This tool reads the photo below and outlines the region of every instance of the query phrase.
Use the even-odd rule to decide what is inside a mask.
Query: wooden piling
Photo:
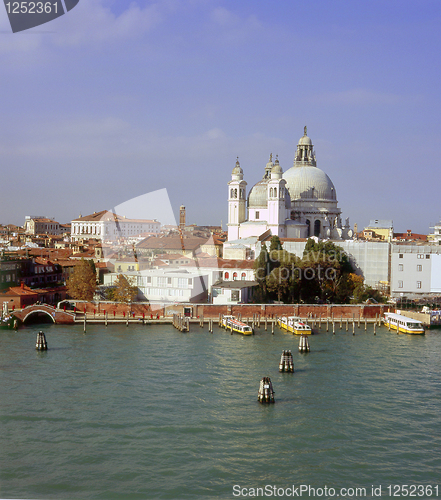
[[[367,331],[367,318],[365,318],[365,331]]]
[[[265,331],[267,331],[268,321],[266,315],[265,317],[265,322],[264,320],[265,326]]]
[[[294,372],[294,365],[291,350],[283,350],[280,361],[279,366],[279,372]]]
[[[86,329],[87,317],[87,313],[84,313],[84,322],[83,329],[84,333],[86,333]]]
[[[348,318],[346,318],[346,333],[348,330]]]
[[[342,329],[342,325],[343,319],[341,315],[340,322],[340,329]]]
[[[376,335],[376,321],[374,324],[374,335]]]
[[[37,335],[36,348],[37,350],[42,351],[47,350],[47,342],[45,336],[45,335],[41,330]]]
[[[269,377],[264,377],[260,382],[258,394],[258,401],[261,403],[274,403],[275,401],[274,396],[274,392],[271,381]]]

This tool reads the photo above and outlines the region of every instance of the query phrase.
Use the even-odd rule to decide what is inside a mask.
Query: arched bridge
[[[50,305],[46,304],[34,304],[21,309],[22,310],[17,310],[12,313],[17,319],[24,323],[25,323],[27,319],[38,313],[42,313],[50,317],[52,321],[56,324],[71,324],[75,322],[75,314],[70,312],[65,312],[64,310],[58,309]]]

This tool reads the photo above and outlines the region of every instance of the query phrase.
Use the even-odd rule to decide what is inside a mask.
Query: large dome
[[[287,182],[286,186],[288,189],[292,201],[299,199],[317,199],[333,201],[337,200],[335,188],[330,178],[323,171],[316,167],[310,166],[295,166],[287,170],[282,176]]]

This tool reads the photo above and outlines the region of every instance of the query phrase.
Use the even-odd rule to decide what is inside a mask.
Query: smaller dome
[[[237,159],[235,166],[232,171],[232,175],[236,175],[243,174],[243,171],[241,167],[240,166],[239,160]]]
[[[307,136],[305,135],[300,138],[298,145],[307,145],[312,146],[312,140]]]
[[[248,206],[255,208],[259,207],[260,208],[267,208],[267,191],[268,179],[263,179],[253,186],[249,193],[248,198]]]
[[[282,177],[283,171],[279,163],[279,161],[277,157],[275,162],[274,165],[271,170],[271,178],[274,179],[279,179]]]

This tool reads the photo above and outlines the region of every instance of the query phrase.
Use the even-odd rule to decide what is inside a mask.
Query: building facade
[[[141,235],[147,233],[160,233],[161,223],[156,220],[130,219],[113,213],[108,211],[99,211],[87,216],[81,216],[71,222],[71,239],[75,240],[87,238],[92,238],[104,241],[113,241]]]

